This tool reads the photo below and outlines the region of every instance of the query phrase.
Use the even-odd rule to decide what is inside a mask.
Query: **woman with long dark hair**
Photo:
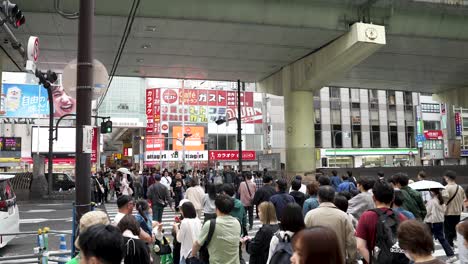
[[[310,263],[333,264],[344,264],[344,259],[338,242],[338,238],[334,230],[327,227],[317,226],[309,229],[302,230],[295,235],[292,241],[292,244],[294,252],[291,258],[291,264],[306,264]]]
[[[215,201],[217,194],[215,185],[209,182],[206,186],[206,190],[207,192],[204,197],[203,199],[204,215],[204,222],[205,222],[211,219],[216,218],[216,210]]]
[[[145,242],[139,239],[140,230],[141,230],[139,225],[135,218],[131,215],[125,215],[120,221],[117,227],[120,229],[124,238],[125,246],[125,255],[124,262],[125,264],[150,263],[150,254],[149,247],[145,243]]]
[[[427,223],[431,230],[434,237],[439,241],[443,248],[447,257],[449,257],[449,263],[456,261],[457,259],[453,251],[445,237],[443,228],[444,224],[444,216],[446,207],[441,193],[440,189],[431,189],[430,192],[432,199],[429,200],[426,205],[426,209],[427,213],[424,222]]]
[[[194,206],[191,202],[185,202],[180,206],[180,210],[183,217],[183,219],[180,224],[176,223],[173,225],[176,235],[177,241],[181,242],[180,259],[180,263],[185,264],[185,260],[189,257],[193,244],[197,239],[200,233],[202,226],[200,221],[197,217],[196,210]]]
[[[135,217],[139,224],[142,230],[149,234],[151,237],[152,233],[152,219],[148,202],[144,200],[138,200],[136,204],[136,208],[138,213],[135,216]]]

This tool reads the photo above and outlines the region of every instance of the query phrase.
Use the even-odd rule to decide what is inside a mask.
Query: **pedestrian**
[[[181,243],[180,258],[180,264],[185,264],[194,243],[199,236],[202,226],[201,222],[197,216],[196,210],[194,206],[191,202],[186,202],[181,205],[181,214],[184,219],[180,223],[174,223],[173,227],[175,231],[177,240]]]
[[[292,191],[289,193],[294,199],[297,204],[301,206],[302,209],[304,202],[306,198],[305,194],[300,191],[301,185],[301,181],[297,179],[296,179],[292,181],[291,186]]]
[[[430,200],[432,199],[430,192],[431,191],[420,191],[420,192],[422,196],[423,202],[426,203]],[[417,176],[417,180],[420,181],[426,180],[427,176],[424,170],[422,170],[418,172]]]
[[[292,242],[294,253],[290,260],[291,260],[291,264],[307,264],[311,263],[332,264],[345,264],[337,235],[332,229],[322,226],[317,226],[309,229],[304,229],[296,234]]]
[[[204,196],[203,201],[204,222],[205,222],[211,219],[216,218],[216,212],[215,201],[217,194],[215,185],[211,183],[208,183],[206,187],[207,192]]]
[[[445,190],[443,194],[444,200],[446,207],[444,220],[444,224],[445,238],[447,239],[450,246],[454,248],[454,242],[453,242],[456,237],[456,226],[460,220],[460,218],[463,208],[464,201],[466,198],[463,188],[459,186],[456,182],[456,173],[452,171],[446,171],[444,174],[444,178],[447,183]]]
[[[226,184],[234,184],[236,176],[235,177],[235,173],[232,172],[230,167],[229,166],[225,166],[223,174],[223,182]]]
[[[354,229],[351,221],[346,213],[338,209],[333,203],[335,196],[335,190],[330,186],[320,186],[318,193],[319,207],[308,212],[304,220],[306,227],[323,226],[331,228],[337,235],[343,259],[348,263],[357,263],[356,240],[354,234]]]
[[[421,195],[419,192],[413,189],[408,186],[409,178],[407,174],[403,173],[398,173],[393,175],[392,174],[392,179],[395,185],[402,193],[404,197],[403,203],[402,207],[408,211],[412,212],[416,219],[423,220],[426,214],[426,208]]]
[[[92,211],[85,213],[81,218],[79,224],[79,228],[80,234],[84,233],[88,228],[92,226],[97,224],[101,224],[108,225],[109,223],[109,219],[107,215],[107,214],[102,211]],[[67,264],[78,264],[80,260],[80,254],[79,254],[73,258],[66,263]],[[78,249],[79,247],[79,237],[75,240],[75,245]]]
[[[409,262],[399,249],[397,244],[389,245],[385,243],[385,247],[382,246],[381,242],[397,242],[392,239],[397,237],[396,231],[397,231],[398,224],[408,219],[404,215],[395,212],[390,208],[394,197],[394,191],[392,186],[389,183],[378,180],[374,185],[372,191],[376,208],[365,211],[359,218],[355,234],[356,235],[357,249],[359,253],[363,258],[364,263],[373,263],[379,263],[380,259],[376,258],[392,255],[391,260],[386,260],[394,262],[384,262],[387,263],[399,263],[403,264]],[[375,251],[376,246],[381,248],[385,248],[385,251],[380,250],[378,255]],[[382,231],[386,231],[391,229],[391,233],[382,233]],[[389,226],[385,225],[385,223],[392,224]],[[391,247],[393,251],[389,252]]]
[[[406,255],[410,259],[416,263],[432,264],[436,264],[453,263],[450,261],[444,262],[433,257],[432,254],[434,251],[434,243],[427,226],[420,222],[416,220],[408,220],[400,224],[398,228],[398,241],[400,248],[404,250]]]
[[[234,200],[234,206],[232,210],[231,208],[230,215],[236,218],[239,222],[241,226],[242,236],[243,237],[248,235],[247,226],[247,215],[244,207],[242,203],[239,199],[235,198],[235,190],[233,185],[231,184],[224,184],[222,190],[223,193],[233,198]]]
[[[113,200],[117,198],[116,195],[115,182],[115,178],[111,173],[109,180],[109,200]]]
[[[146,199],[147,199],[147,192],[149,185],[149,179],[150,175],[148,170],[144,170],[142,178],[142,184],[143,198]]]
[[[282,221],[281,216],[282,218],[284,208],[290,203],[295,203],[295,201],[293,197],[287,193],[286,192],[287,188],[287,184],[286,180],[282,179],[280,179],[276,181],[276,189],[277,193],[274,195],[270,197],[270,202],[272,202],[275,206],[276,214],[279,221]]]
[[[269,201],[271,196],[273,196],[276,192],[275,188],[272,186],[273,182],[273,180],[271,176],[263,176],[263,186],[257,189],[257,190],[252,201],[252,203],[257,207],[256,214],[258,219],[258,206],[263,202]]]
[[[408,219],[415,219],[415,218],[414,214],[407,210],[406,210],[402,207],[404,199],[404,197],[401,191],[399,190],[394,190],[395,195],[392,208],[393,208],[394,211],[402,214]]]
[[[461,222],[457,225],[457,232],[461,234],[463,239],[463,244],[466,249],[468,249],[468,221],[466,220],[465,220]],[[460,250],[460,247],[459,248]]]
[[[179,206],[180,202],[184,197],[184,183],[182,179],[181,178],[179,179],[176,178],[172,183],[172,187],[171,187],[173,199],[174,199],[174,206],[177,212],[179,211]]]
[[[129,264],[150,263],[150,255],[149,248],[144,241],[140,240],[139,237],[141,230],[140,226],[136,219],[131,215],[125,215],[121,220],[117,226],[122,234],[124,239],[125,247],[124,245],[125,252],[124,263]]]
[[[145,200],[140,200],[136,202],[137,215],[136,213],[135,217],[141,228],[146,233],[151,236],[152,234],[153,226],[152,222],[152,218],[149,205],[147,201]]]
[[[224,182],[223,183],[223,178],[221,174],[222,173],[219,173],[215,171],[214,173],[213,180],[213,184],[214,182],[215,186],[219,186],[223,184]]]
[[[143,176],[136,170],[134,170],[133,181],[134,193],[135,191],[134,195],[136,199],[143,197],[142,182],[142,178]]]
[[[430,230],[435,239],[437,239],[442,246],[446,255],[448,258],[447,262],[451,263],[457,261],[457,259],[451,247],[445,237],[443,232],[444,228],[443,226],[444,222],[445,205],[443,199],[442,195],[439,189],[431,189],[431,200],[427,201],[426,208],[427,213],[424,221],[430,228]]]
[[[305,216],[309,211],[318,207],[319,205],[317,194],[319,189],[319,185],[318,182],[315,181],[310,183],[307,186],[307,191],[309,196],[310,197],[306,199],[303,206],[303,215]]]
[[[216,218],[206,222],[203,226],[199,236],[192,248],[192,256],[196,257],[202,245],[207,245],[209,256],[209,263],[240,264],[239,248],[239,244],[241,232],[241,227],[238,220],[230,215],[234,207],[234,199],[226,195],[220,195],[216,197],[215,203],[217,216]],[[208,240],[209,233],[211,225],[213,225],[212,232],[211,240]]]
[[[355,177],[353,175],[352,171],[349,170],[345,173],[347,173],[349,181],[355,185],[356,186],[357,186],[357,182]]]
[[[166,169],[163,173],[163,176],[161,180],[161,184],[162,184],[169,190],[170,190],[172,182],[172,178],[170,176],[168,171]]]
[[[121,195],[117,200],[118,213],[114,216],[113,223],[116,226],[125,215],[131,215],[133,212],[134,206],[135,204],[133,200],[130,196],[126,195]]]
[[[347,213],[348,205],[348,199],[344,196],[342,194],[338,194],[337,196],[336,194],[333,202],[336,207],[342,211],[347,214],[348,220],[352,225],[354,229],[356,228],[357,224],[357,219],[355,219],[353,215],[349,213]]]
[[[149,200],[151,200],[153,215],[153,221],[157,221],[161,223],[163,214],[164,208],[169,205],[172,211],[173,210],[171,200],[169,194],[169,190],[165,186],[160,183],[161,179],[161,175],[156,175],[155,179],[155,183],[149,187],[147,195]]]
[[[120,232],[116,227],[109,225],[97,224],[90,227],[80,234],[78,243],[78,247],[80,250],[80,263],[85,264],[120,264],[124,256],[124,239]]]
[[[287,204],[282,212],[282,218],[280,225],[280,229],[272,238],[270,242],[269,252],[268,259],[267,263],[271,263],[270,262],[275,253],[277,246],[282,242],[290,243],[296,233],[300,231],[305,228],[302,212],[302,208],[296,203],[292,202]]]
[[[257,190],[264,186],[263,178],[260,172],[256,172],[255,175],[254,181],[256,185],[257,189]]]
[[[350,200],[349,199],[348,213],[351,213],[358,220],[364,211],[374,208],[375,206],[371,190],[375,184],[375,180],[370,177],[360,177],[357,182],[357,187],[360,193],[355,196]]]
[[[242,239],[243,244],[245,245],[246,251],[250,256],[249,264],[266,264],[268,259],[268,255],[269,249],[270,244],[264,242],[270,241],[273,236],[279,229],[274,206],[271,202],[264,202],[259,205],[259,211],[260,221],[262,225],[253,238],[247,236]]]
[[[109,175],[107,172],[105,175],[104,173],[104,179],[103,177],[104,183],[103,185],[104,189],[104,202],[107,203],[108,203],[108,196],[110,188],[110,184]]]
[[[302,183],[302,176],[298,175],[296,175],[293,180],[294,182],[295,180],[299,181],[300,185],[300,189],[297,191],[299,191],[305,195],[307,195],[307,189],[306,185]],[[289,190],[289,194],[290,193],[293,191],[292,186],[291,186]]]
[[[321,187],[322,186],[331,185],[331,181],[329,177],[325,176],[319,176],[317,181]]]
[[[252,202],[257,189],[255,184],[252,180],[252,174],[250,173],[246,173],[245,176],[245,181],[241,182],[239,187],[239,191],[240,199],[243,205],[246,212],[248,212],[248,217],[249,227],[250,231],[253,227],[253,221],[254,223],[253,214],[254,208]]]
[[[343,192],[345,191],[355,195],[358,193],[357,187],[351,182],[349,176],[346,174],[345,174],[341,176],[342,178],[342,182],[338,187],[336,190],[338,193]]]
[[[120,183],[120,190],[122,195],[126,195],[131,196],[133,195],[133,191],[130,186],[129,178],[127,174],[121,174]]]
[[[205,195],[205,193],[203,189],[199,184],[199,183],[198,179],[194,178],[193,177],[191,181],[191,185],[192,186],[187,189],[185,194],[185,198],[191,201],[195,208],[197,213],[198,218],[200,219],[202,218],[203,208],[203,199]]]
[[[337,190],[339,186],[342,182],[342,181],[338,175],[338,172],[335,170],[332,171],[332,176],[330,178],[331,184],[334,189]]]

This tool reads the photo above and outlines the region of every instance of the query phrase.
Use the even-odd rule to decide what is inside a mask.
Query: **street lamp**
[[[343,138],[348,138],[350,137],[350,133],[348,132],[338,131],[334,131],[333,137],[332,137],[334,152],[334,167],[337,167],[336,156],[336,136],[341,133],[343,136]]]

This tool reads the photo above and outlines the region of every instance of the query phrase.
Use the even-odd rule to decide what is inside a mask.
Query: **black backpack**
[[[279,242],[274,251],[269,263],[272,264],[279,264],[290,263],[290,259],[293,253],[290,236],[286,233],[282,239],[279,233],[277,233],[276,236],[278,238]]]
[[[371,258],[370,263],[373,264],[393,264],[391,263],[408,264],[410,260],[405,256],[404,251],[400,248],[398,244],[397,233],[397,229],[400,222],[397,214],[393,210],[389,209],[384,210],[377,208],[369,210],[375,212],[378,216],[378,221],[376,227],[376,231],[375,246],[371,253]]]

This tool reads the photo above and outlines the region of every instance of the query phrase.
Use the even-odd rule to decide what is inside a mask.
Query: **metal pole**
[[[54,129],[54,107],[53,102],[52,87],[46,88],[48,96],[49,100],[49,138],[48,159],[48,177],[47,175],[48,183],[48,194],[51,195],[53,190],[53,151]]]
[[[182,145],[182,165],[184,169],[184,171],[186,171],[185,162],[185,133],[186,135],[185,128],[185,80],[182,80],[182,96],[180,97],[182,100],[182,110],[183,108],[182,115],[182,135],[184,139],[183,138]]]
[[[80,12],[78,35],[77,80],[77,107],[76,130],[76,195],[77,217],[77,222],[79,222],[81,216],[90,210],[90,179],[91,169],[90,154],[83,152],[83,126],[91,124],[91,107],[92,97],[93,75],[93,51],[94,19],[94,0],[80,0]]]
[[[237,111],[238,109],[237,118],[237,134],[238,140],[239,160],[239,168],[242,174],[243,167],[242,164],[242,137],[241,118],[241,84],[239,79],[237,82]]]

